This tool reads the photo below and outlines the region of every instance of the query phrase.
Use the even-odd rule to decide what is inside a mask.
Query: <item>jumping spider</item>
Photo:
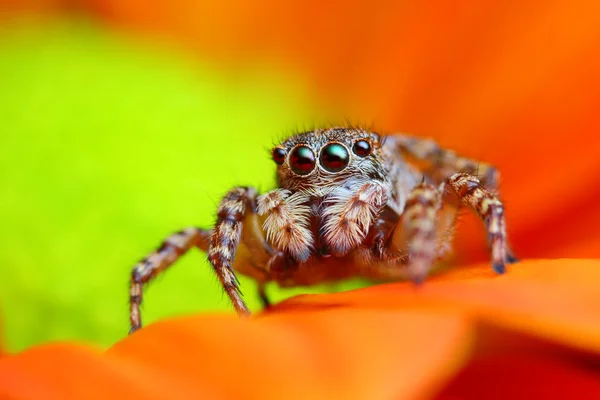
[[[505,264],[517,261],[507,244],[503,204],[492,194],[498,190],[498,172],[488,164],[457,156],[454,152],[442,149],[433,141],[398,135],[382,138],[376,133],[356,128],[328,128],[294,135],[272,149],[272,157],[277,166],[277,188],[260,196],[253,187],[236,187],[229,191],[220,202],[215,227],[211,230],[188,228],[167,238],[157,250],[134,267],[131,277],[130,300],[131,333],[141,327],[140,308],[143,286],[167,268],[193,246],[207,252],[209,261],[238,314],[244,316],[251,314],[241,296],[235,271],[257,280],[260,297],[266,307],[269,303],[264,290],[266,282],[273,281],[284,287],[313,284],[358,276],[376,280],[395,280],[408,278],[421,283],[431,266],[449,251],[458,209],[463,204],[471,208],[486,224],[493,268],[498,273],[504,273]]]

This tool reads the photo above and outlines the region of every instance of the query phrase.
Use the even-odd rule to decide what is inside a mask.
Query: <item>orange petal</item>
[[[581,382],[587,389],[593,373],[586,371],[584,353],[566,353],[551,343],[597,355],[600,351],[600,294],[594,289],[600,275],[599,260],[559,260],[555,261],[526,261],[516,265],[504,276],[492,276],[488,266],[453,271],[416,288],[409,284],[384,285],[340,294],[303,296],[290,300],[251,320],[240,320],[232,316],[207,316],[177,319],[151,325],[125,339],[103,354],[74,345],[53,345],[37,348],[0,360],[0,394],[10,398],[103,398],[127,396],[137,398],[196,398],[200,397],[257,398],[351,398],[430,397],[442,389],[442,394],[462,393],[468,381],[504,369],[513,361],[526,366],[534,373],[540,353],[550,358],[549,367],[540,377],[560,375],[565,383]],[[476,333],[469,321],[479,322]],[[498,354],[506,349],[514,351],[508,354]],[[513,356],[508,363],[502,357]],[[528,351],[515,353],[515,349]]]
[[[410,283],[401,283],[377,286],[346,293],[296,297],[279,305],[276,309],[289,310],[307,304],[310,308],[317,304],[337,305],[345,307],[387,309],[430,308],[461,310],[481,321],[513,329],[570,346],[600,353],[600,291],[596,288],[600,278],[600,260],[528,260],[512,265],[509,272],[496,277],[487,264],[475,268],[459,269],[426,282],[422,287],[416,287]]]
[[[462,318],[448,314],[434,314],[387,310],[381,311],[317,310],[312,314],[277,315],[249,321],[230,316],[208,316],[179,319],[152,325],[125,339],[103,354],[79,345],[61,344],[41,346],[0,360],[0,398],[23,399],[98,399],[117,398],[162,399],[231,398],[362,398],[419,397],[433,395],[463,365],[471,342],[470,330]]]
[[[51,344],[30,349],[17,355],[6,356],[0,360],[0,399],[43,399],[47,400],[80,399],[100,399],[104,400],[113,398],[134,399],[168,399],[170,392],[167,381],[145,366],[106,357],[99,352],[80,345],[72,344]]]
[[[109,351],[109,355],[156,367],[160,374],[176,382],[175,388],[186,388],[181,392],[175,392],[177,398],[193,397],[197,388],[209,387],[228,398],[391,398],[400,395],[410,398],[431,394],[461,366],[467,354],[471,338],[468,327],[460,317],[450,315],[387,310],[358,311],[345,309],[334,309],[305,314],[280,314],[249,321],[223,316],[188,318],[159,323],[146,328],[117,344]]]

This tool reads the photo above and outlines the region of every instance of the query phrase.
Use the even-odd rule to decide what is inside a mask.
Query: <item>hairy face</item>
[[[381,138],[376,133],[354,128],[329,128],[301,133],[290,137],[272,150],[272,158],[278,166],[277,171],[278,184],[281,188],[295,190],[316,190],[342,186],[354,182],[364,180],[374,180],[385,181],[385,175]]]

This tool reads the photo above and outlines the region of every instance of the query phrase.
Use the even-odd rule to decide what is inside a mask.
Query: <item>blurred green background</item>
[[[211,226],[220,196],[234,185],[254,185],[263,191],[274,186],[274,168],[266,150],[283,135],[313,124],[321,107],[305,97],[299,79],[278,75],[264,68],[236,73],[220,70],[206,61],[190,58],[172,48],[159,50],[133,38],[115,34],[85,21],[29,23],[22,21],[3,28],[0,40],[0,170],[3,174],[0,195],[0,308],[6,348],[16,351],[47,340],[81,339],[109,346],[128,332],[128,279],[132,265],[155,248],[169,234],[186,226]],[[232,310],[202,252],[192,251],[147,290],[142,311],[145,324],[168,316],[203,311]],[[242,287],[249,305],[256,310],[258,303],[252,282],[242,278]],[[275,300],[293,292],[283,293],[272,287],[268,290]]]

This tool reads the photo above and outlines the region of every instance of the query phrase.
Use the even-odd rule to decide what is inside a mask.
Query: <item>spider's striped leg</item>
[[[168,237],[157,250],[139,262],[132,270],[129,300],[130,300],[130,321],[131,325],[130,334],[141,327],[140,305],[142,301],[143,290],[143,286],[152,280],[159,274],[164,271],[193,246],[203,247],[211,231],[194,228],[187,228]]]
[[[408,262],[407,269],[410,278],[417,283],[423,282],[437,256],[438,250],[438,227],[436,221],[441,205],[441,192],[433,185],[423,183],[416,186],[408,196],[402,216],[394,235],[400,234],[406,244],[408,253]],[[397,241],[399,237],[393,237],[392,241]]]
[[[424,174],[437,184],[445,182],[447,178],[457,173],[469,174],[478,177],[479,181],[483,188],[489,191],[496,197],[499,193],[499,187],[500,175],[497,169],[488,163],[460,156],[453,151],[441,148],[436,142],[430,139],[420,138],[401,135],[394,135],[389,137],[389,145],[394,147],[409,158],[425,164],[420,166]],[[511,249],[509,243],[505,242],[506,254],[506,262],[513,263],[518,261]]]
[[[242,298],[238,280],[233,269],[234,257],[242,235],[242,222],[248,213],[253,213],[256,202],[257,194],[255,188],[239,187],[233,189],[226,194],[219,204],[216,223],[209,241],[208,259],[224,289],[239,316],[249,316],[250,312]]]
[[[501,202],[484,187],[477,178],[471,175],[461,173],[457,173],[448,178],[447,182],[461,201],[467,205],[485,222],[487,230],[493,268],[497,273],[501,273],[505,272],[505,263],[517,261],[512,253],[508,248],[507,243],[506,224],[504,214],[504,208]]]
[[[364,267],[360,274],[370,279],[388,281],[406,279],[410,279],[418,283],[424,279],[433,266],[447,254],[451,248],[451,240],[453,235],[457,210],[456,204],[443,201],[444,183],[437,187],[430,184],[422,183],[413,188],[406,200],[405,206],[398,222],[390,230],[383,227],[375,235],[370,248],[360,254]]]

